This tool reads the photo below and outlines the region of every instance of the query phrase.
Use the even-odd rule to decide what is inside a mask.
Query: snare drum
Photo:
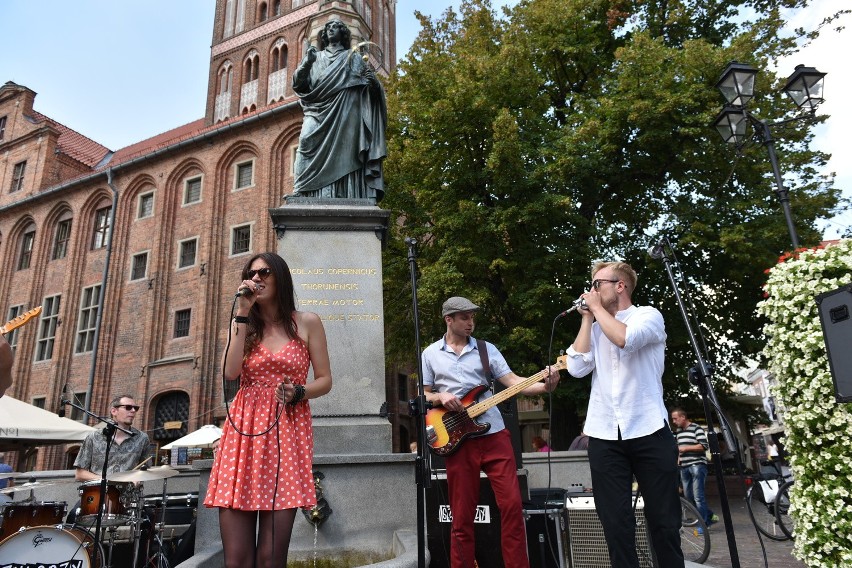
[[[133,483],[108,481],[106,485],[106,494],[102,508],[103,512],[101,526],[118,526],[130,523],[133,506],[137,501],[137,491]],[[101,481],[93,480],[82,484],[78,489],[81,496],[80,511],[76,519],[76,523],[88,526],[95,526],[100,502]]]
[[[103,555],[100,547],[95,554],[94,540],[90,532],[80,527],[61,526],[40,526],[24,529],[7,538],[0,543],[0,565],[25,566],[66,566],[70,568],[100,568]]]
[[[0,528],[0,541],[26,527],[48,525],[58,525],[62,524],[67,504],[64,502],[13,502],[7,504],[3,510],[2,521]]]

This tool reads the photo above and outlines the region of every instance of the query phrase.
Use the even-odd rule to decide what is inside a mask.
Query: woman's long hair
[[[296,309],[294,287],[291,273],[286,261],[276,253],[264,252],[255,255],[248,260],[244,266],[241,273],[242,280],[249,280],[248,272],[256,259],[263,260],[270,269],[275,280],[276,298],[276,322],[283,323],[287,334],[290,339],[299,340],[295,316]],[[245,347],[245,354],[251,351],[264,335],[265,321],[261,318],[259,306],[255,302],[249,313],[248,332]]]

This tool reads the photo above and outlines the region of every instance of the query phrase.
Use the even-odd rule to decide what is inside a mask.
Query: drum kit
[[[197,502],[197,493],[177,496],[167,494],[167,479],[180,472],[166,465],[111,474],[106,481],[105,497],[101,499],[101,480],[89,481],[79,485],[80,501],[73,524],[65,523],[67,503],[63,501],[35,501],[35,490],[74,481],[31,481],[1,490],[0,495],[30,491],[29,499],[5,503],[0,518],[0,566],[61,566],[71,568],[112,568],[113,545],[120,541],[131,543],[133,552],[132,566],[168,568],[168,560],[164,550],[164,533],[168,523],[173,526],[181,520],[191,524]],[[143,483],[162,479],[163,495],[144,496]],[[0,474],[0,479],[25,477],[25,473]],[[101,531],[96,535],[99,516]],[[126,566],[124,559],[115,566]]]

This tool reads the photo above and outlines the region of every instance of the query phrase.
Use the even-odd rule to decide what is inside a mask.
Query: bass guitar
[[[9,321],[0,328],[0,334],[4,335],[14,330],[23,325],[33,318],[37,317],[42,311],[42,306],[37,307],[23,313]]]
[[[554,365],[507,388],[491,397],[478,402],[478,398],[489,387],[482,385],[474,388],[460,399],[465,409],[461,411],[449,411],[441,407],[433,408],[428,411],[425,418],[427,443],[435,454],[444,457],[454,453],[466,438],[484,434],[491,428],[490,423],[479,423],[473,420],[492,407],[514,396],[528,387],[548,376],[550,370],[565,370],[567,355],[559,357]]]

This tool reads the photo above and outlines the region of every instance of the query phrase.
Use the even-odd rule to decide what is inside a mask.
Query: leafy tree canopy
[[[695,360],[664,264],[648,258],[645,249],[663,233],[673,243],[684,282],[716,368],[718,390],[747,357],[757,357],[763,340],[755,306],[761,298],[766,269],[790,245],[765,147],[752,143],[736,154],[710,126],[724,102],[714,85],[730,60],[748,63],[761,70],[751,111],[770,123],[791,117],[795,110],[780,92],[784,80],[768,70],[775,60],[794,51],[810,29],[783,35],[784,15],[807,6],[808,0],[525,0],[497,15],[489,0],[465,0],[457,13],[451,10],[434,20],[418,14],[422,29],[396,74],[388,79],[389,150],[385,173],[390,189],[382,205],[392,211],[394,220],[385,257],[385,299],[389,364],[416,367],[410,267],[404,237],[417,240],[418,292],[423,347],[444,333],[439,307],[447,296],[464,295],[481,306],[476,335],[498,344],[518,375],[533,374],[572,342],[580,318],[552,319],[588,287],[593,260],[623,259],[632,264],[641,277],[633,302],[658,306],[666,318],[669,342],[665,383],[669,403],[697,396],[685,379]],[[802,243],[814,245],[821,239],[816,224],[843,204],[831,177],[817,174],[829,157],[812,149],[813,126],[826,116],[777,128],[776,146],[791,195],[791,204]],[[585,411],[589,381],[569,379],[556,392],[554,404],[571,416]],[[574,423],[553,434],[556,449],[565,448],[576,430]]]

